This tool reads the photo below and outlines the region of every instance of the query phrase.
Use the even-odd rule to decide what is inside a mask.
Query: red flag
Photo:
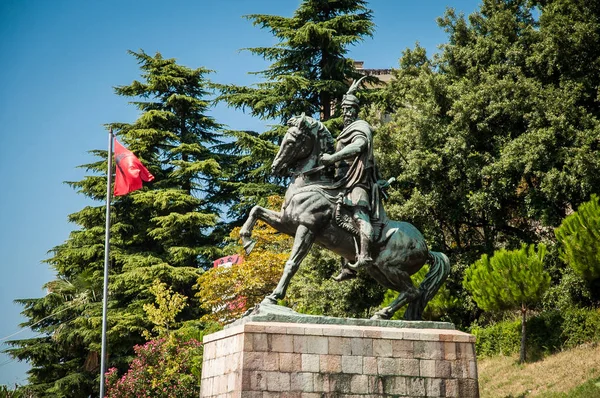
[[[142,188],[142,180],[147,182],[152,181],[154,177],[133,153],[123,146],[115,139],[115,146],[114,150],[116,166],[116,175],[114,189],[114,195],[117,196],[125,195],[131,192]]]

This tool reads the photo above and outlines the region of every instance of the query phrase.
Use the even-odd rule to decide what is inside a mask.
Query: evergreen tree
[[[543,268],[543,262],[546,250],[544,245],[540,244],[536,253],[534,245],[527,246],[523,245],[520,250],[508,251],[504,249],[495,252],[491,258],[484,254],[481,258],[466,270],[463,284],[472,294],[478,306],[487,311],[520,309],[522,317],[522,332],[520,354],[520,363],[525,362],[526,358],[525,346],[526,336],[526,314],[529,307],[540,299],[550,283],[550,278]]]
[[[600,187],[600,112],[597,88],[600,83],[600,75],[596,66],[600,61],[600,8],[596,3],[573,0],[530,1],[526,0],[483,0],[480,9],[467,18],[450,10],[438,22],[449,36],[440,53],[431,59],[420,46],[404,51],[393,80],[382,97],[382,106],[390,115],[391,122],[379,128],[375,144],[383,175],[396,177],[398,182],[391,191],[388,209],[391,217],[412,221],[422,230],[432,245],[449,254],[454,266],[447,286],[467,304],[460,283],[465,267],[483,253],[490,254],[498,248],[553,239],[552,229],[562,220],[570,209],[575,208]],[[454,318],[455,323],[468,324],[475,313],[466,305]]]
[[[108,322],[108,365],[124,370],[132,358],[134,345],[143,343],[143,333],[151,331],[152,325],[143,307],[155,301],[150,289],[155,279],[165,283],[177,293],[186,297],[189,305],[176,317],[178,321],[198,319],[202,314],[192,288],[202,269],[220,250],[214,245],[222,239],[214,233],[218,215],[218,201],[214,196],[223,158],[211,149],[217,142],[219,126],[211,117],[205,115],[210,104],[206,99],[211,85],[205,76],[209,71],[203,68],[192,69],[178,65],[173,59],[165,59],[159,54],[151,56],[141,51],[131,53],[141,66],[142,80],[116,88],[116,94],[132,98],[141,115],[133,124],[121,123],[111,124],[122,142],[131,149],[156,177],[155,181],[143,189],[114,199],[111,206],[111,256]],[[23,313],[29,320],[24,324],[41,335],[32,339],[12,341],[11,356],[30,362],[29,383],[40,397],[79,397],[97,394],[101,329],[101,296],[103,275],[105,206],[87,206],[68,218],[81,228],[72,232],[66,242],[54,248],[48,262],[56,271],[58,279],[47,284],[48,293],[44,298],[18,300],[25,308]],[[93,174],[70,184],[81,193],[96,201],[104,201],[106,188],[107,151],[91,151],[101,160],[82,166]]]
[[[600,278],[600,207],[599,200],[597,195],[592,195],[591,200],[579,206],[576,212],[570,215],[564,219],[559,228],[555,230],[556,237],[563,247],[560,253],[562,259],[579,274],[590,281]]]
[[[304,112],[309,115],[321,115],[322,122],[330,118],[332,104],[343,96],[348,87],[348,81],[359,76],[354,69],[352,60],[345,58],[349,47],[372,35],[374,27],[370,10],[366,8],[366,0],[338,0],[334,1],[304,0],[292,17],[257,14],[250,15],[246,17],[262,29],[268,29],[279,41],[274,47],[255,47],[247,50],[273,63],[266,70],[254,73],[265,79],[255,87],[229,85],[221,86],[222,93],[220,99],[235,108],[242,109],[263,120],[278,122],[269,130],[261,134],[245,131],[232,132],[236,141],[228,148],[233,152],[242,154],[238,160],[237,169],[231,180],[228,190],[237,192],[241,200],[233,209],[235,219],[244,218],[250,206],[258,202],[266,206],[266,198],[272,194],[281,194],[281,180],[271,176],[270,166],[277,149],[276,145],[286,129],[284,125],[290,117]]]

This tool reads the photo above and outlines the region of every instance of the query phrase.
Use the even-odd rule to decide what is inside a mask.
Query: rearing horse
[[[253,207],[240,232],[243,244],[248,254],[252,249],[251,232],[257,220],[262,220],[278,231],[294,237],[293,248],[277,287],[264,301],[274,303],[285,296],[289,283],[312,246],[316,242],[352,262],[356,261],[356,232],[351,223],[350,211],[343,207],[339,196],[343,191],[330,188],[334,183],[331,171],[318,163],[322,153],[332,152],[334,139],[322,123],[310,117],[302,115],[290,119],[291,126],[285,135],[272,165],[272,172],[278,174],[291,171],[292,177],[281,211],[277,212],[258,206]],[[436,293],[449,274],[450,266],[447,256],[442,253],[429,251],[423,236],[414,226],[408,223],[388,219],[382,206],[379,207],[379,220],[373,225],[376,233],[371,247],[373,262],[364,269],[384,287],[398,291],[400,295],[389,305],[376,312],[372,319],[390,319],[398,309],[409,303],[404,319],[419,320],[427,303]],[[426,264],[430,265],[427,275],[417,289],[413,284],[410,277]]]

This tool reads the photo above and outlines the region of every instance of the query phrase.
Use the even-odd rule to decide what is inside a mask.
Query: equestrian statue
[[[335,142],[330,132],[321,122],[305,115],[292,117],[287,123],[289,127],[272,164],[272,173],[277,174],[291,173],[291,182],[286,192],[281,211],[277,212],[258,206],[253,207],[240,232],[242,242],[248,254],[253,248],[251,233],[256,222],[260,219],[280,232],[294,237],[293,248],[277,287],[263,302],[274,304],[285,296],[289,283],[313,244],[317,243],[344,258],[341,271],[334,279],[338,281],[355,278],[359,269],[363,269],[380,284],[399,293],[394,301],[374,314],[373,319],[390,319],[398,309],[408,304],[404,317],[408,320],[420,320],[427,302],[432,299],[448,276],[451,264],[445,254],[429,251],[423,235],[410,223],[388,219],[382,204],[385,189],[393,179],[386,181],[380,178],[373,153],[373,129],[366,121],[358,119],[359,101],[354,94],[362,80],[352,83],[341,104],[344,122],[344,128]],[[429,263],[429,271],[417,289],[410,277],[425,265]]]

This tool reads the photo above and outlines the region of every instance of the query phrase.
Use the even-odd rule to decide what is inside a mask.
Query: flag
[[[134,154],[122,145],[115,139],[115,146],[114,150],[116,166],[116,175],[114,189],[114,195],[117,196],[125,195],[131,192],[142,188],[142,181],[150,182],[155,178],[146,168]]]

